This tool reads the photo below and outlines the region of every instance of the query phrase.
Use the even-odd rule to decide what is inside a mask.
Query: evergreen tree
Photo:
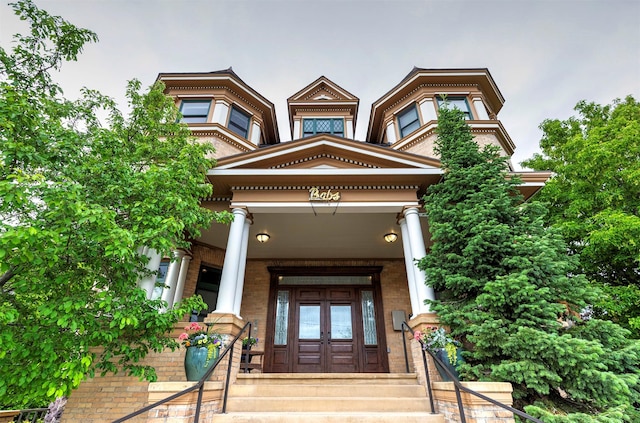
[[[444,173],[442,182],[430,187],[424,199],[433,243],[430,253],[418,263],[427,274],[427,283],[439,293],[439,300],[431,302],[431,307],[467,348],[462,374],[469,379],[512,382],[517,405],[522,407],[540,400],[539,407],[528,407],[527,411],[542,416],[546,407],[577,410],[594,415],[603,410],[612,415],[619,411],[625,422],[640,418],[634,407],[640,404],[638,377],[640,348],[637,342],[627,339],[628,332],[610,322],[581,319],[580,314],[594,298],[583,275],[575,274],[575,257],[568,256],[565,243],[557,232],[543,225],[544,207],[538,202],[524,203],[517,189],[519,179],[508,173],[507,158],[500,155],[496,146],[478,148],[461,112],[444,108],[440,111],[436,151],[440,154]]]

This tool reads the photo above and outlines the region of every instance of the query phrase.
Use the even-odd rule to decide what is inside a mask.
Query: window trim
[[[438,111],[442,107],[442,103],[446,101],[453,100],[464,100],[466,107],[466,111],[459,108],[456,109],[463,111],[466,120],[474,120],[474,116],[472,112],[470,104],[466,95],[450,95],[452,96],[447,95],[445,99],[443,96],[437,95],[436,100]]]
[[[412,104],[402,110],[395,115],[398,127],[398,132],[401,138],[403,138],[414,132],[422,126],[422,124],[416,103],[412,103]],[[400,119],[410,112],[414,110],[416,118],[404,126],[400,124]],[[417,121],[418,126],[410,131],[405,133],[405,129],[416,123]]]
[[[232,104],[229,111],[229,115],[227,124],[227,128],[236,134],[246,139],[250,138],[249,137],[250,131],[252,118],[252,114],[243,109],[235,104]],[[232,120],[234,113],[235,112],[242,116],[247,118],[247,123],[243,133],[240,132],[243,128],[238,125]]]
[[[209,115],[211,108],[212,100],[210,99],[205,100],[199,99],[182,99],[180,105],[180,112],[182,116],[179,122],[188,124],[195,123],[207,123],[209,119]],[[182,112],[185,104],[193,104],[195,103],[207,103],[207,109],[206,114],[190,114],[186,115]],[[200,119],[202,120],[193,121],[185,120],[188,119]]]

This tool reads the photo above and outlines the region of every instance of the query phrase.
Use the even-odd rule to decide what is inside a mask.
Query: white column
[[[218,100],[215,102],[214,109],[212,119],[213,123],[217,123],[226,127],[227,123],[230,105],[226,101],[222,100]]]
[[[413,254],[411,253],[411,249],[408,231],[406,223],[406,219],[402,218],[398,222],[401,228],[401,233],[403,245],[405,264],[409,291],[412,311],[412,315],[418,315],[420,309],[417,295],[413,258]]]
[[[428,313],[430,310],[429,306],[424,304],[425,299],[435,300],[435,296],[433,288],[429,287],[425,284],[426,280],[426,274],[418,268],[416,261],[426,256],[426,251],[419,218],[418,209],[414,207],[404,210],[404,216],[406,220],[410,243],[415,277],[415,282],[420,311],[419,313]]]
[[[193,257],[186,255],[182,257],[180,268],[179,275],[173,300],[173,305],[181,301],[183,296],[184,288],[189,267],[190,262]]]
[[[292,140],[295,140],[301,138],[301,121],[299,118],[294,120],[293,132],[292,136]]]
[[[146,255],[150,259],[146,267],[148,269],[151,271],[156,272],[159,268],[162,257],[156,250],[148,247],[143,247],[140,254]],[[158,277],[154,274],[144,278],[139,282],[139,286],[146,291],[147,295],[147,299],[151,299],[155,287],[156,277]]]
[[[432,98],[426,98],[419,102],[420,110],[424,123],[434,120],[438,120],[434,102]]]
[[[260,141],[261,130],[260,127],[259,123],[254,120],[252,123],[251,138],[250,142],[251,141],[255,146],[259,145]]]
[[[247,212],[244,209],[236,208],[233,211],[234,219],[230,226],[229,235],[223,266],[216,308],[215,312],[222,313],[233,313],[236,293],[236,286],[238,278],[239,262],[241,255],[242,239]]]
[[[473,103],[475,110],[477,114],[477,119],[480,120],[489,120],[489,117],[487,111],[483,102],[481,98],[473,98]]]
[[[354,139],[354,130],[353,119],[351,118],[346,118],[345,130],[345,137],[349,139]]]
[[[387,140],[389,143],[393,143],[397,141],[394,121],[392,120],[387,123],[386,133],[387,135]]]
[[[239,260],[238,273],[238,277],[236,285],[236,290],[234,304],[234,313],[240,318],[240,313],[242,300],[247,254],[249,234],[249,230],[251,225],[251,219],[246,219],[244,227],[242,242],[241,252],[241,256]]]
[[[172,307],[180,271],[182,257],[184,256],[185,252],[181,250],[177,250],[172,252],[171,262],[170,263],[167,272],[162,293],[162,300],[167,302],[167,309]]]

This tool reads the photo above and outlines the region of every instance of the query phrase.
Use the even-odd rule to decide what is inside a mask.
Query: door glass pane
[[[351,305],[333,305],[330,307],[331,313],[331,339],[352,339],[352,330],[351,309]]]
[[[274,344],[277,345],[286,345],[287,343],[288,322],[289,300],[289,291],[278,291],[277,298]]]
[[[279,285],[372,285],[372,276],[337,276],[280,276],[278,281]]]
[[[299,339],[320,339],[320,305],[313,305],[311,306],[300,306],[299,335]]]
[[[373,298],[373,291],[362,291],[362,310],[364,334],[365,345],[377,345],[377,337],[375,313]]]

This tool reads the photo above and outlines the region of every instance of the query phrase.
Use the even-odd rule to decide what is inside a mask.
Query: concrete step
[[[229,393],[230,397],[298,397],[302,398],[315,397],[367,397],[374,396],[378,398],[401,397],[405,397],[422,398],[426,397],[426,391],[424,387],[416,384],[377,384],[373,385],[357,384],[322,384],[275,384],[271,385],[265,384],[238,384],[230,386]]]
[[[253,385],[270,384],[289,384],[302,385],[309,384],[314,385],[321,384],[346,385],[344,384],[355,385],[360,384],[369,385],[402,384],[415,385],[418,383],[416,374],[411,373],[314,373],[249,373],[245,374],[239,374],[235,384],[249,384]]]
[[[391,397],[381,398],[372,393],[371,397],[313,397],[229,397],[227,403],[227,412],[357,412],[399,412],[409,410],[420,412],[429,412],[429,402],[427,398],[405,397]]]
[[[356,412],[342,413],[320,412],[288,412],[284,413],[272,412],[267,412],[257,413],[252,412],[248,413],[235,413],[223,414],[214,416],[211,422],[216,423],[298,423],[302,422],[307,423],[396,423],[400,422],[405,423],[445,423],[443,414],[432,414],[421,412],[394,412],[390,413],[370,412]]]

